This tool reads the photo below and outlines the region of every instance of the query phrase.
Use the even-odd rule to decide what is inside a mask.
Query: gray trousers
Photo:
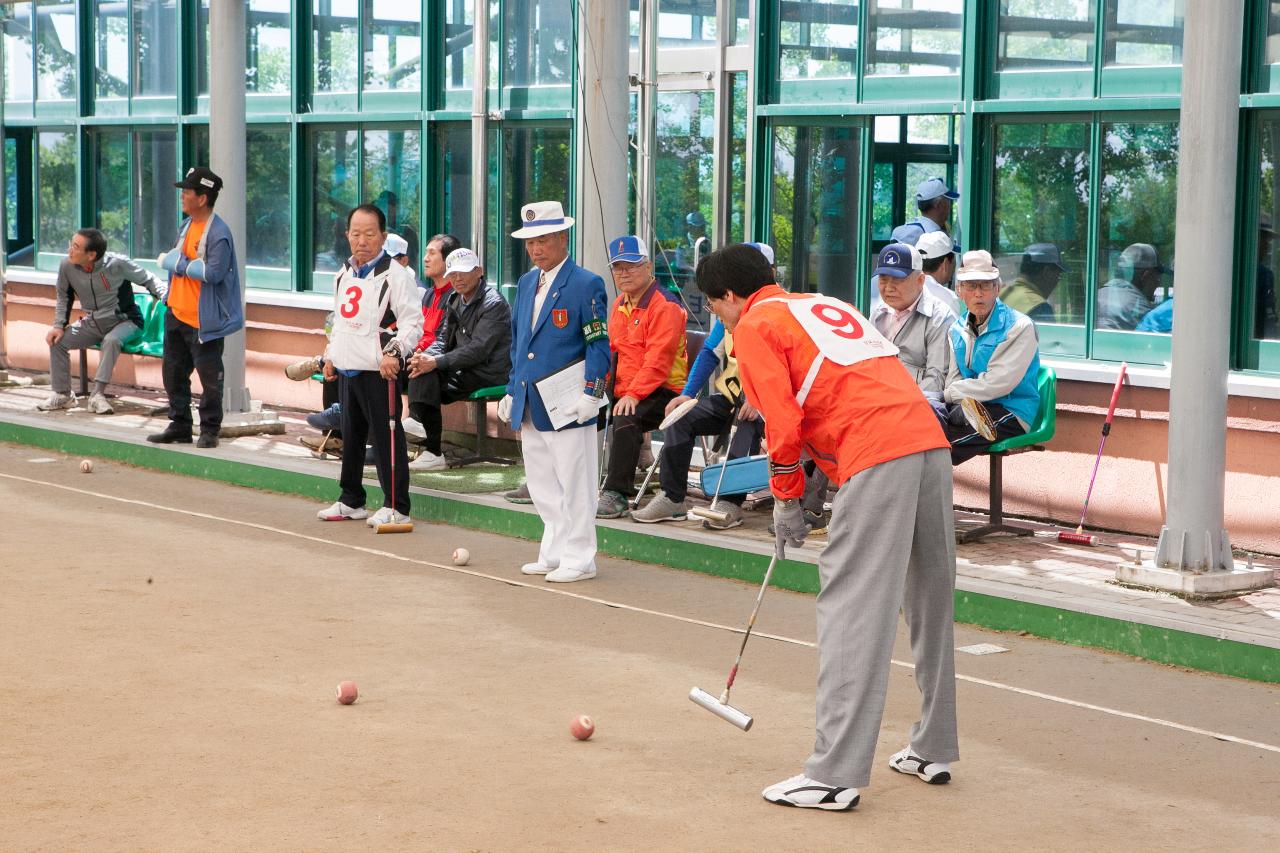
[[[909,743],[914,753],[927,761],[950,762],[959,759],[956,724],[953,623],[955,563],[951,462],[947,449],[935,449],[882,463],[859,473],[841,486],[834,500],[828,547],[819,559],[821,588],[817,600],[818,675],[816,744],[804,774],[826,784],[861,788],[868,785],[884,708],[899,610],[903,610],[909,628],[917,685],[923,696],[921,719],[912,726]]]
[[[123,343],[138,331],[138,327],[128,320],[113,321],[109,320],[96,321],[87,317],[66,328],[62,337],[50,347],[50,384],[55,393],[70,394],[70,350],[87,348],[95,344],[102,344],[99,362],[94,378],[94,382],[109,383]]]

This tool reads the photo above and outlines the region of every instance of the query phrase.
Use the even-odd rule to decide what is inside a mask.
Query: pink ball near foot
[[[336,692],[337,700],[340,704],[347,705],[353,704],[358,699],[358,692],[356,684],[352,681],[341,681],[337,687]]]
[[[595,728],[593,721],[589,716],[583,715],[578,715],[571,721],[570,728],[571,734],[577,739],[583,741],[588,740],[593,735]]]

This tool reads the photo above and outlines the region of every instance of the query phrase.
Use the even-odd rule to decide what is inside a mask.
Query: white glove
[[[504,424],[509,424],[511,419],[511,412],[513,403],[513,399],[511,395],[506,395],[498,402],[497,413],[499,418]]]
[[[576,406],[577,423],[581,424],[585,424],[593,419],[598,415],[600,408],[601,398],[584,393],[580,398]]]
[[[773,510],[773,517],[778,555],[785,556],[785,546],[802,547],[810,528],[805,522],[803,510],[800,500],[796,499],[785,500],[775,499]]]

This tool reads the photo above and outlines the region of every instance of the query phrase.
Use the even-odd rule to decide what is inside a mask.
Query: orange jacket
[[[614,391],[615,399],[629,395],[639,399],[645,399],[658,388],[664,386],[679,393],[683,388],[688,372],[685,331],[688,314],[683,309],[665,296],[655,280],[634,305],[622,294],[614,302],[609,316],[608,329],[610,348],[618,355]]]
[[[764,418],[771,466],[771,489],[778,498],[800,498],[804,492],[804,476],[799,464],[802,452],[807,453],[837,487],[862,470],[893,459],[949,445],[933,411],[902,363],[892,355],[870,358],[845,367],[829,360],[823,363],[802,408],[796,396],[820,350],[783,303],[758,304],[771,298],[796,299],[804,295],[787,293],[774,284],[752,294],[734,331],[734,344],[746,397]],[[858,320],[869,327],[871,323],[851,308]]]

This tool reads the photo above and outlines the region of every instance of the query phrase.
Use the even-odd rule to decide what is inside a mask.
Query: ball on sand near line
[[[469,552],[466,548],[458,548],[453,551],[452,558],[455,565],[467,565],[470,557]]]
[[[347,705],[353,704],[358,699],[358,692],[356,684],[352,681],[341,681],[337,686],[336,693],[337,700],[340,704]]]
[[[583,715],[578,715],[571,720],[570,729],[571,734],[577,739],[583,741],[587,740],[593,735],[595,728],[593,721],[589,716]]]
[[[93,470],[93,460],[85,459],[80,462],[80,471],[83,473],[91,473]]]

